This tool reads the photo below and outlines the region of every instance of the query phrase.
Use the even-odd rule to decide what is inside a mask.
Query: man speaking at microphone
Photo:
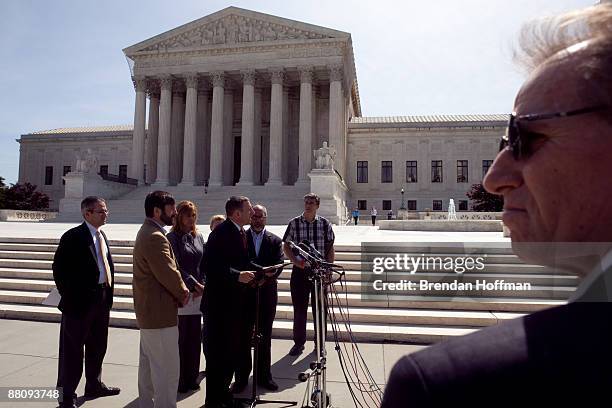
[[[271,372],[271,339],[278,298],[277,287],[277,277],[283,269],[279,268],[268,273],[258,282],[259,288],[251,287],[246,290],[243,320],[239,337],[238,365],[236,370],[234,388],[234,392],[242,392],[247,385],[252,366],[251,357],[251,340],[257,313],[259,321],[258,330],[260,337],[259,341],[257,365],[257,384],[271,391],[278,391],[278,386],[273,379]],[[267,215],[267,210],[263,205],[257,204],[253,208],[250,224],[250,228],[246,233],[248,244],[249,259],[256,265],[264,267],[282,264],[283,260],[282,242],[280,238],[266,229]],[[259,292],[259,307],[257,311],[256,302],[257,289]]]
[[[304,196],[304,211],[301,215],[290,220],[283,238],[283,250],[286,256],[294,265],[292,271],[290,283],[292,303],[294,311],[293,334],[294,344],[288,354],[295,357],[303,352],[306,339],[306,326],[309,297],[312,305],[312,314],[316,320],[317,314],[313,281],[308,279],[310,272],[310,266],[307,261],[293,253],[288,243],[293,241],[296,245],[305,240],[309,241],[320,254],[329,262],[334,262],[335,257],[334,244],[335,236],[330,222],[326,218],[316,215],[320,204],[320,198],[315,193],[310,193]]]

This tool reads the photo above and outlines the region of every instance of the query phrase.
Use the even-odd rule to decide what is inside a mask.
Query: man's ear
[[[154,207],[154,218],[159,218],[162,214],[162,210],[160,208],[156,207]]]

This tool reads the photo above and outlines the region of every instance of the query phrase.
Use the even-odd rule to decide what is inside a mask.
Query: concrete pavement
[[[54,387],[57,377],[57,368],[59,323],[51,323],[11,320],[0,320],[0,387]],[[83,407],[138,407],[137,379],[139,334],[137,330],[116,328],[109,328],[109,347],[104,363],[102,379],[108,386],[117,386],[121,388],[121,395],[88,401],[79,400]],[[306,352],[297,358],[286,355],[292,344],[290,340],[273,340],[272,353],[272,373],[280,388],[279,392],[262,394],[262,398],[298,401],[299,408],[307,385],[296,380],[298,373],[307,369],[309,362],[314,358],[314,354],[305,354],[312,351],[312,342],[307,343]],[[394,363],[403,355],[423,348],[423,346],[412,345],[359,343],[359,348],[376,382],[383,388]],[[344,382],[337,355],[331,342],[327,346],[329,358],[328,369],[328,386],[334,407],[354,407],[347,386]],[[178,407],[202,407],[204,400],[205,378],[202,374],[201,390],[190,394],[179,395]],[[0,402],[0,407],[51,407],[57,404],[36,402]],[[84,391],[84,377],[77,391],[80,397]],[[201,361],[201,371],[205,370],[205,363],[203,355]],[[250,388],[243,395],[248,396]],[[283,405],[267,405],[273,407]]]

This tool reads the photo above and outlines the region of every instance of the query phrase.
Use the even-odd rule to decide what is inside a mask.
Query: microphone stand
[[[297,401],[271,400],[262,399],[258,396],[257,391],[258,378],[259,350],[260,343],[262,336],[259,329],[260,294],[261,286],[258,284],[266,278],[262,267],[256,264],[252,263],[257,272],[262,272],[260,278],[256,280],[256,284],[255,288],[256,292],[255,317],[255,335],[253,359],[253,380],[250,398],[236,398],[235,400],[248,403],[251,408],[261,404],[284,404],[287,406],[297,406]]]

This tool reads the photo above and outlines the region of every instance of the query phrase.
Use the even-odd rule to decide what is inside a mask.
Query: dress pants
[[[259,324],[259,333],[261,335],[258,348],[258,359],[257,363],[258,369],[258,382],[268,381],[272,379],[271,370],[271,344],[272,328],[275,315],[278,298],[277,285],[276,281],[260,287]],[[241,331],[239,337],[239,344],[238,359],[236,371],[236,382],[241,383],[247,383],[252,368],[251,343],[253,331],[255,327],[256,309],[256,289],[250,288],[246,295],[245,315],[241,327]]]
[[[206,335],[205,340],[206,362],[206,397],[205,406],[217,408],[231,402],[232,398],[229,388],[236,366],[238,337],[240,330],[241,320],[238,315],[234,313],[233,305],[220,304],[213,307],[209,304],[205,312]]]
[[[179,384],[179,388],[192,386],[196,384],[199,373],[201,345],[201,315],[178,315],[179,345],[180,369]]]
[[[76,399],[76,389],[81,379],[83,368],[83,359],[85,358],[86,391],[92,391],[101,386],[101,374],[103,361],[107,348],[109,316],[109,310],[106,296],[110,296],[109,289],[100,287],[93,293],[94,300],[92,304],[83,314],[75,315],[62,313],[60,331],[57,387],[62,387],[62,404],[69,405]]]
[[[294,314],[293,329],[293,338],[295,345],[301,346],[305,344],[306,340],[306,332],[307,314],[309,299],[311,303],[313,318],[316,324],[318,317],[317,304],[315,296],[314,283],[307,278],[311,271],[308,269],[304,270],[293,266],[290,282],[291,295]],[[327,329],[326,327],[327,315],[324,315],[324,321],[325,333]],[[323,333],[320,333],[320,340],[322,341]],[[327,306],[327,299],[325,296],[325,303]]]
[[[144,408],[157,408],[176,407],[176,401],[179,376],[178,326],[156,329],[140,329],[140,351],[138,377],[139,407]]]

